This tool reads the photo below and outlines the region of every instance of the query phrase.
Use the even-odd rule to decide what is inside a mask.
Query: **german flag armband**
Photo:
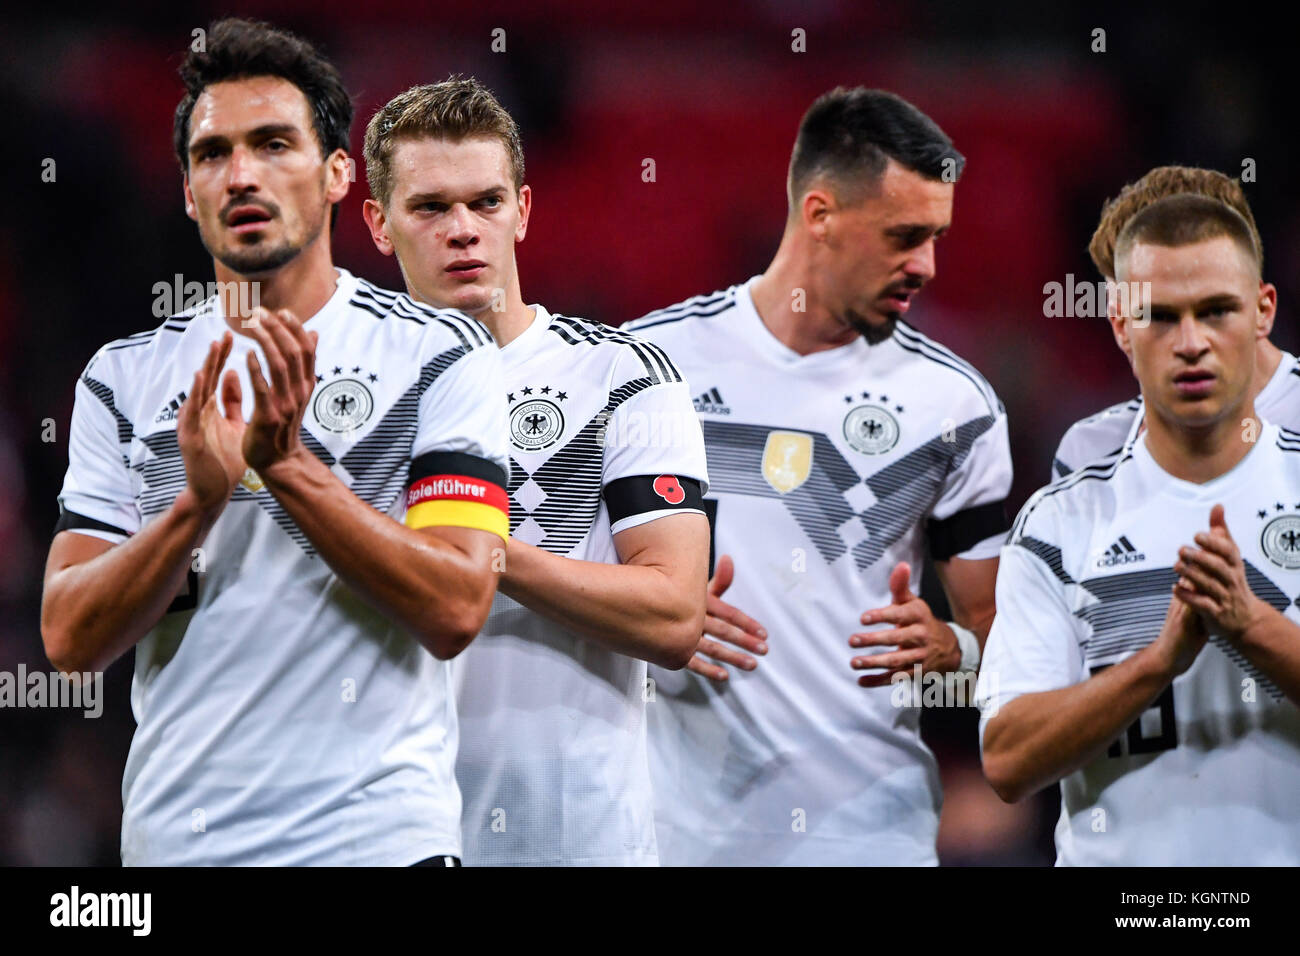
[[[486,459],[465,453],[447,452],[429,452],[412,461],[406,499],[405,525],[415,529],[438,526],[465,527],[488,531],[506,539],[509,534],[509,512],[505,472],[500,466]]]

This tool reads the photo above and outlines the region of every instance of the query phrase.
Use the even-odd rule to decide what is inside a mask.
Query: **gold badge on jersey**
[[[796,489],[806,482],[810,474],[813,455],[813,444],[811,434],[785,431],[771,431],[767,438],[762,461],[762,474],[766,481],[779,493],[786,494]]]
[[[256,471],[249,467],[245,472],[238,483],[243,486],[250,492],[256,493],[260,491],[264,488],[264,483]]]

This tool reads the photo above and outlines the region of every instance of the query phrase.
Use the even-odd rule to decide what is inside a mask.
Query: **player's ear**
[[[519,220],[515,234],[515,243],[522,242],[525,237],[531,208],[531,188],[527,185],[522,185],[517,196],[520,213]]]
[[[1119,294],[1120,290],[1112,277],[1107,277],[1107,315],[1116,344],[1127,357],[1132,365],[1133,358],[1128,325],[1124,315],[1125,307]]]
[[[1271,333],[1275,318],[1277,301],[1277,291],[1274,285],[1260,280],[1259,293],[1257,304],[1256,331],[1257,338],[1267,338]]]
[[[368,227],[375,245],[380,252],[387,256],[394,255],[395,251],[393,244],[387,233],[386,215],[382,206],[373,199],[366,199],[363,203],[363,217]]]
[[[183,173],[183,191],[185,203],[185,212],[190,219],[198,222],[197,211],[190,185],[188,173]]]
[[[805,193],[800,204],[801,215],[803,224],[817,241],[823,241],[826,237],[830,215],[834,207],[833,197],[825,190],[814,188]]]
[[[327,200],[330,205],[340,202],[349,191],[351,182],[355,180],[355,163],[343,149],[336,149],[331,155],[327,162],[328,175],[327,186]]]

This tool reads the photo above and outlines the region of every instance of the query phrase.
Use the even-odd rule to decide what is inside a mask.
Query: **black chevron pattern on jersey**
[[[386,512],[403,490],[407,481],[413,443],[417,432],[420,399],[441,374],[476,346],[466,344],[451,348],[441,353],[423,366],[418,379],[396,400],[362,440],[340,458],[340,462],[352,478],[351,491],[381,512]]]
[[[1024,535],[1014,540],[1014,544],[1024,548],[1044,562],[1057,578],[1064,584],[1072,584],[1076,582],[1063,568],[1062,554],[1060,548],[1028,535]]]
[[[512,456],[507,490],[510,500],[510,529],[512,534],[529,518],[542,528],[544,536],[536,545],[555,554],[569,554],[588,533],[598,513],[602,488],[605,430],[614,411],[632,396],[656,384],[649,376],[632,380],[611,391],[606,406],[598,412],[562,447],[554,453],[530,475]],[[531,513],[520,505],[515,495],[528,480],[535,482],[547,496]]]
[[[1171,566],[1116,574],[1081,580],[1078,585],[1098,600],[1074,613],[1091,626],[1091,635],[1083,647],[1087,665],[1091,668],[1103,663],[1112,663],[1116,656],[1134,652],[1150,644],[1160,632],[1172,600],[1171,589],[1178,576]],[[1228,641],[1213,634],[1209,640],[1272,698],[1281,701],[1284,694],[1267,676]],[[1291,600],[1272,581],[1249,562],[1245,561],[1247,581],[1253,592],[1280,612],[1285,611]]]
[[[401,493],[407,481],[411,450],[418,426],[418,409],[420,398],[440,375],[474,347],[461,345],[444,351],[422,367],[419,377],[389,408],[366,436],[338,460],[305,426],[300,429],[300,441],[327,466],[342,465],[352,479],[350,488],[360,498],[381,512],[386,512]],[[185,472],[175,429],[156,432],[141,439],[152,453],[137,467],[144,480],[140,500],[141,515],[148,516],[165,510],[185,486]],[[316,555],[315,548],[276,498],[264,489],[253,493],[242,485],[237,485],[231,501],[253,501],[310,556]]]
[[[121,412],[116,406],[114,393],[111,387],[91,377],[87,374],[83,374],[82,381],[87,388],[108,410],[113,415],[117,428],[117,437],[120,444],[129,445],[133,436],[133,425]]]
[[[139,498],[140,512],[145,519],[167,509],[186,485],[186,473],[175,430],[163,430],[141,438],[151,453],[136,468],[142,475],[143,485]],[[255,493],[240,485],[236,485],[231,502],[255,502],[310,556],[316,552],[307,538],[277,500],[265,489]],[[328,465],[334,464],[332,456],[303,427],[299,435],[305,443],[310,437],[312,450]]]
[[[874,565],[888,547],[898,540],[923,517],[938,497],[945,478],[964,463],[976,439],[993,427],[995,420],[991,414],[973,419],[956,428],[951,435],[939,435],[864,480],[878,501],[860,516],[872,535],[854,546],[853,552],[857,568],[861,570]]]
[[[802,429],[702,420],[712,491],[780,499],[829,565],[849,549],[839,529],[847,521],[857,518],[869,535],[853,547],[853,560],[859,571],[872,566],[886,550],[921,519],[937,497],[945,476],[965,460],[975,439],[994,425],[993,416],[980,416],[955,429],[950,442],[938,436],[863,479],[827,436]],[[809,435],[813,442],[811,470],[805,482],[785,495],[775,490],[762,475],[762,460],[769,433],[783,430]],[[846,494],[861,482],[869,488],[877,501],[859,514],[850,503]]]
[[[701,420],[707,456],[711,491],[780,500],[829,565],[849,549],[838,529],[856,515],[845,495],[861,478],[825,435],[792,428]],[[762,461],[768,437],[772,431],[791,431],[809,435],[813,443],[811,470],[803,484],[784,495],[774,489],[762,475]]]

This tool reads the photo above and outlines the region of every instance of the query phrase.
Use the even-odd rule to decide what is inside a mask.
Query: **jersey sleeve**
[[[1012,482],[1012,466],[1006,413],[1000,402],[994,411],[985,406],[983,412],[941,436],[940,440],[955,445],[951,468],[945,478],[941,493],[926,522],[926,532],[931,555],[936,560],[947,560],[954,557],[975,560],[997,557],[1009,527],[1005,504]]]
[[[691,399],[689,386],[661,348],[641,340],[633,346],[625,346],[615,366],[611,401],[615,403],[604,430],[603,493],[613,534],[679,512],[704,514],[703,496],[708,486],[705,450],[701,427]]]
[[[1050,472],[1050,480],[1054,481],[1071,473],[1076,467],[1071,446],[1071,430],[1067,430],[1057,447],[1053,457]]]
[[[117,406],[118,398],[101,354],[93,359],[75,386],[74,402],[69,438],[69,465],[59,498],[60,516],[55,532],[73,531],[118,544],[140,529],[142,520],[127,456],[133,432],[132,424]]]
[[[404,524],[413,528],[444,526],[477,528],[507,538],[509,531],[507,490],[508,467],[504,372],[498,349],[486,330],[474,323],[487,339],[465,352],[463,346],[449,348],[432,357],[424,365],[422,378],[434,377],[419,399],[417,434],[413,443]]]
[[[1066,590],[1069,575],[1062,564],[1060,533],[1054,521],[1025,521],[1026,512],[1022,512],[1011,541],[1002,550],[996,585],[996,614],[982,657],[975,699],[981,713],[981,743],[984,726],[1002,707],[1020,695],[1055,690],[1078,683],[1086,677],[1079,639],[1079,622],[1071,610]],[[1025,510],[1032,509],[1036,499],[1031,499]]]

